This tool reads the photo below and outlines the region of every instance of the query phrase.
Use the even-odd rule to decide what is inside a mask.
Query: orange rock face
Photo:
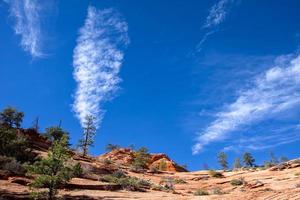
[[[131,165],[134,160],[134,151],[128,148],[120,148],[104,154],[97,157],[97,159],[102,160],[103,160],[107,159],[120,164],[128,166]],[[188,171],[184,168],[180,166],[172,160],[165,154],[160,153],[158,154],[150,154],[150,157],[148,165],[148,169],[149,169],[153,167],[159,168],[159,167],[162,162],[164,163],[164,167],[163,171],[178,172],[186,172]]]

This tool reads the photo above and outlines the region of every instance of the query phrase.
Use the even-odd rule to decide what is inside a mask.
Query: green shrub
[[[195,191],[194,195],[197,196],[209,195],[209,192],[207,190],[203,189],[199,189]]]
[[[169,190],[165,187],[161,185],[158,185],[155,184],[151,185],[151,187],[152,190],[163,191],[167,191]]]
[[[175,179],[174,178],[174,183],[177,184],[184,184],[188,183],[184,180],[179,178]]]
[[[220,195],[224,194],[224,193],[221,188],[217,187],[216,187],[212,189],[212,194]]]
[[[209,175],[212,177],[219,178],[223,178],[224,177],[222,173],[220,172],[215,171],[213,170],[209,170]]]
[[[120,148],[120,146],[119,145],[111,144],[112,143],[108,144],[107,145],[105,148],[107,152],[109,152]]]
[[[165,185],[163,186],[168,190],[174,190],[174,178],[170,177],[163,177],[161,181],[159,182]]]
[[[26,173],[26,171],[22,164],[19,162],[14,158],[10,157],[0,156],[0,169],[9,171],[10,172],[13,174],[18,175],[25,175]]]
[[[120,171],[118,171],[112,174],[103,176],[101,180],[107,182],[118,184],[124,189],[132,191],[140,191],[146,188],[150,188],[151,184],[150,182],[143,179],[138,179],[140,178],[126,176],[124,172]]]
[[[111,159],[107,159],[107,158],[103,160],[103,163],[107,165],[109,165],[113,163]]]
[[[147,167],[148,162],[150,158],[150,154],[148,153],[148,149],[144,147],[141,148],[137,151],[135,152],[134,156],[134,160],[131,167],[132,167],[132,170],[138,172],[142,169],[146,169]]]
[[[242,178],[234,179],[230,181],[231,185],[235,186],[239,186],[245,184],[246,183],[244,179],[245,178],[240,177]]]

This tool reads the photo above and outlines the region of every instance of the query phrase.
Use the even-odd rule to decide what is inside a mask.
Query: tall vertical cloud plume
[[[15,33],[21,37],[21,47],[27,52],[34,58],[45,56],[41,48],[42,37],[41,28],[41,16],[42,6],[38,0],[4,0],[9,6],[10,10],[10,14],[15,20],[14,29]]]
[[[294,110],[299,109],[300,105],[300,54],[294,58],[287,61],[281,66],[275,66],[269,69],[262,74],[257,76],[249,88],[242,90],[235,101],[228,105],[222,110],[216,114],[216,119],[209,124],[204,131],[198,133],[197,141],[193,148],[193,153],[195,154],[200,152],[207,145],[213,142],[222,141],[229,138],[232,133],[243,128],[243,127],[259,123],[265,120],[275,118],[278,116],[287,115],[281,113],[290,113]],[[273,135],[272,140],[278,142],[280,138],[282,142],[292,142],[299,131],[294,131],[293,135],[287,133],[283,131]],[[299,125],[294,125],[294,129],[299,129]],[[255,141],[261,140],[259,136]],[[291,128],[289,128],[287,132],[291,132]],[[282,57],[277,58],[281,59]]]
[[[113,98],[115,92],[118,88],[118,84],[121,80],[119,76],[119,72],[122,64],[124,55],[123,51],[129,42],[128,33],[128,27],[126,22],[121,18],[120,14],[113,9],[106,9],[100,10],[90,5],[83,27],[79,31],[79,36],[77,40],[77,44],[74,50],[73,59],[74,72],[73,74],[74,78],[78,84],[75,94],[75,101],[73,105],[73,109],[82,127],[85,121],[85,116],[90,115],[96,117],[96,126],[100,125],[104,114],[103,103]]]

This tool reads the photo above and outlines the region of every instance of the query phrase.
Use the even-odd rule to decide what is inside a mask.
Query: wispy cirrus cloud
[[[212,6],[209,12],[209,14],[206,19],[206,21],[204,25],[204,28],[208,28],[217,26],[218,25],[224,21],[226,17],[228,10],[230,6],[230,4],[234,2],[234,0],[219,0],[217,3]]]
[[[203,26],[204,29],[209,29],[211,30],[207,31],[206,32],[198,44],[196,48],[197,52],[200,52],[202,49],[202,47],[208,38],[212,35],[217,32],[216,27],[221,24],[225,20],[229,9],[234,0],[220,0],[212,6],[209,11],[209,15],[206,18],[206,20]]]
[[[200,152],[205,146],[218,141],[223,141],[229,138],[231,134],[243,128],[260,122],[267,119],[273,118],[282,113],[284,113],[296,108],[300,107],[300,55],[299,55],[290,60],[291,55],[284,57],[279,57],[280,65],[272,67],[261,74],[256,76],[251,86],[242,90],[234,102],[224,107],[224,109],[216,114],[216,119],[210,123],[210,124],[205,130],[198,133],[197,141],[193,148],[193,153],[195,154]],[[283,142],[292,141],[287,137],[285,141],[280,141]]]
[[[100,10],[90,5],[83,27],[79,31],[79,36],[77,40],[77,44],[74,50],[73,60],[74,72],[74,78],[78,84],[75,95],[75,101],[73,105],[73,109],[82,126],[87,115],[91,115],[97,118],[96,125],[100,125],[104,114],[103,103],[112,98],[115,92],[118,88],[118,85],[121,80],[119,76],[119,72],[123,61],[124,54],[122,49],[129,43],[128,33],[128,25],[120,16],[120,14],[113,9],[106,9]]]
[[[14,24],[14,29],[15,33],[21,37],[21,47],[27,52],[34,58],[42,57],[45,55],[42,49],[42,35],[41,25],[42,5],[40,1],[36,0],[4,0],[9,6],[10,16],[14,18],[15,23]]]

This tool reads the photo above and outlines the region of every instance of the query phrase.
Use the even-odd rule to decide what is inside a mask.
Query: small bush
[[[212,194],[221,195],[225,193],[220,189],[222,188],[217,187],[212,189]]]
[[[188,183],[184,180],[179,178],[175,179],[174,178],[174,183],[177,184],[184,184]]]
[[[169,190],[165,187],[161,185],[157,185],[153,184],[152,186],[151,184],[151,188],[152,190],[163,191],[167,191]]]
[[[220,172],[215,171],[213,170],[209,170],[209,175],[212,177],[219,178],[223,178],[224,177],[222,173]]]
[[[231,185],[235,186],[239,186],[245,184],[245,182],[244,178],[240,177],[242,178],[234,179],[230,181]]]
[[[150,182],[145,180],[134,177],[130,177],[125,175],[125,173],[121,171],[118,171],[110,175],[107,175],[103,176],[101,180],[107,182],[113,183],[121,185],[122,189],[124,189],[132,191],[141,191],[146,188],[150,188],[151,184]]]
[[[22,164],[19,162],[14,158],[2,156],[0,156],[0,169],[9,171],[10,172],[13,174],[18,175],[25,175],[26,171]]]
[[[293,175],[297,176],[300,176],[300,172],[297,172]]]
[[[113,163],[112,160],[106,158],[106,159],[103,160],[103,163],[107,165],[109,165]]]
[[[160,182],[160,183],[165,185],[163,186],[168,190],[174,190],[174,179],[171,177],[163,177],[161,181]]]
[[[195,191],[194,195],[197,196],[209,195],[209,192],[207,190],[203,189],[199,189]]]

